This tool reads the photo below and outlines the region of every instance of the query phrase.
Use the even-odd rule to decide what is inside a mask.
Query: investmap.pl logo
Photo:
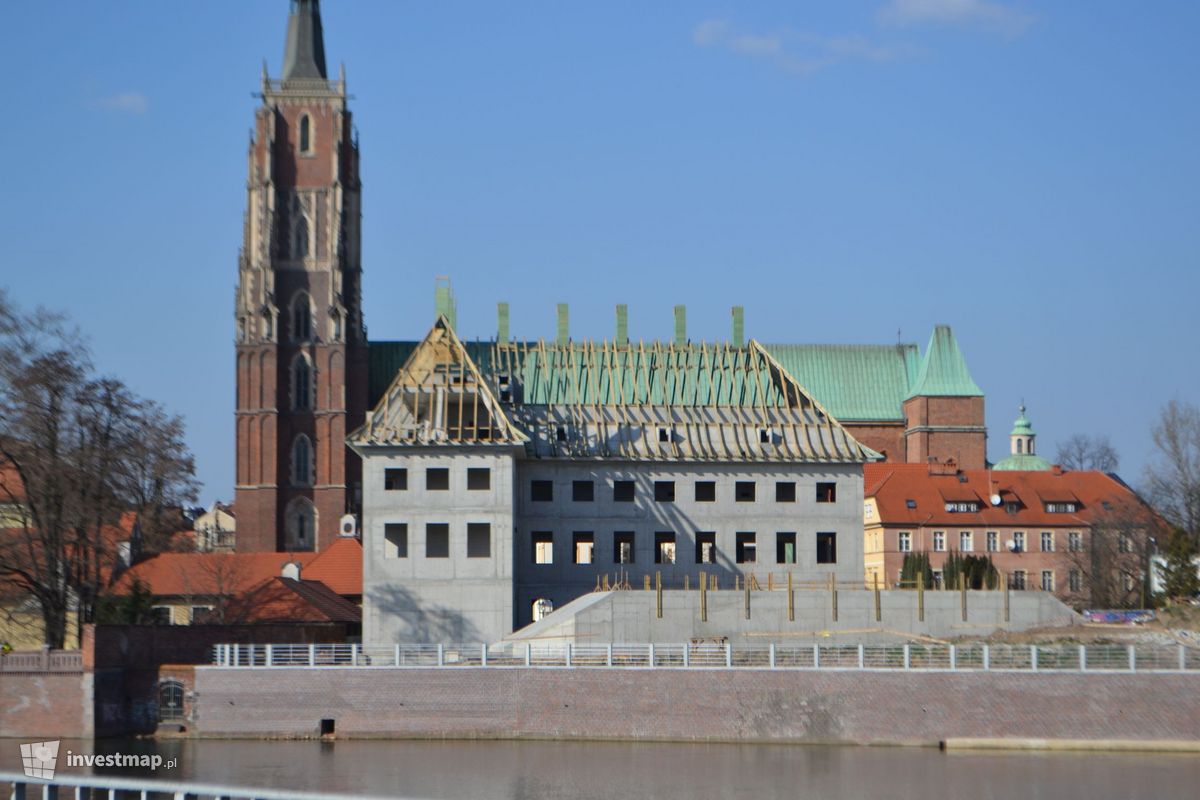
[[[50,780],[54,777],[60,741],[52,741],[21,744],[22,765],[26,777]]]
[[[79,767],[86,768],[107,767],[140,768],[152,770],[165,769],[174,769],[177,765],[177,759],[166,760],[160,754],[133,754],[117,753],[101,755],[74,753],[68,749],[65,754],[66,767]],[[20,744],[25,777],[49,780],[54,779],[58,758],[60,741],[51,741]]]

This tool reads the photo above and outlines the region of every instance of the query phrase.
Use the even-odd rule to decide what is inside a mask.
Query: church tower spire
[[[239,521],[239,551],[320,550],[336,537],[343,514],[357,511],[360,464],[344,443],[346,433],[363,421],[366,403],[366,333],[361,313],[360,204],[359,157],[344,80],[327,80],[318,0],[291,0],[282,79],[262,78],[262,105],[257,109],[248,165],[247,203],[235,306],[237,367],[237,449],[236,510]]]
[[[291,0],[291,8],[289,14],[282,77],[285,82],[297,79],[327,79],[319,0]]]

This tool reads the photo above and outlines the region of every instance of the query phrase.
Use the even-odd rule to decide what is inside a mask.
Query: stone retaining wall
[[[597,738],[681,740],[932,744],[951,737],[1110,739],[1200,739],[1200,674],[888,672],[729,669],[600,669],[450,668],[444,669],[328,668],[238,669],[203,667],[196,669],[196,732],[203,736],[297,737],[318,735],[321,719],[333,720],[337,736],[416,738]]]

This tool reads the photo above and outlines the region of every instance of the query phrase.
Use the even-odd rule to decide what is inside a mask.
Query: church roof
[[[908,393],[907,398],[921,396],[934,397],[983,396],[983,392],[971,377],[956,340],[949,326],[938,325],[932,334],[914,381]]]
[[[284,81],[299,79],[314,79],[323,80],[327,78],[319,0],[292,0],[288,21],[282,77]]]
[[[1027,454],[1012,454],[994,465],[992,469],[1002,471],[1048,471],[1052,469],[1050,462],[1038,455],[1025,453]]]
[[[764,346],[779,362],[840,421],[900,421],[904,419],[902,404],[917,373],[920,360],[919,348],[913,343],[892,345],[804,345],[768,344]]]

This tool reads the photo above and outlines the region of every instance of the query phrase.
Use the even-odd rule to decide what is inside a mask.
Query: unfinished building
[[[681,337],[669,343],[632,343],[624,336],[610,342],[507,342],[467,345],[458,339],[447,316],[441,314],[429,334],[413,349],[363,426],[347,439],[363,464],[364,641],[494,641],[601,585],[641,585],[651,577],[674,584],[700,577],[731,585],[767,563],[801,581],[862,582],[862,465],[881,457],[847,432],[757,341],[696,345]]]

